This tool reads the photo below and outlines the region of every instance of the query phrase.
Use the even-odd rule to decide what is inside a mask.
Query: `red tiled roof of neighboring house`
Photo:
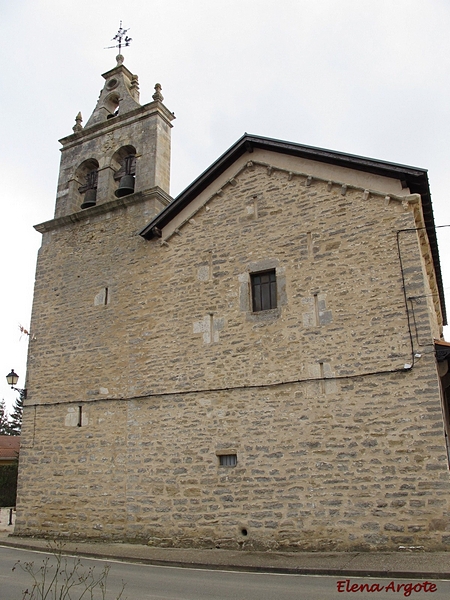
[[[20,446],[20,436],[0,435],[0,461],[6,460],[17,459],[18,457]]]

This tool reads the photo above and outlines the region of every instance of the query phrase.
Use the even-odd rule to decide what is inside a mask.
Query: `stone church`
[[[442,340],[446,319],[443,288],[427,172],[423,169],[253,135],[245,134],[175,199],[169,195],[172,112],[165,107],[159,83],[150,103],[140,105],[138,78],[125,67],[119,54],[117,66],[103,75],[105,83],[94,111],[84,126],[79,113],[72,134],[62,139],[61,163],[54,218],[35,227],[43,235],[37,266],[30,339],[17,506],[16,535],[139,541],[150,545],[298,550],[369,550],[419,546],[429,550],[450,549],[450,485],[447,447],[450,345]]]

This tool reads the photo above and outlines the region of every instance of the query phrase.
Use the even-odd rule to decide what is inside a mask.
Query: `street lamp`
[[[26,399],[27,395],[27,390],[26,388],[22,389],[14,387],[17,384],[19,377],[14,371],[14,369],[11,370],[11,371],[6,377],[8,385],[10,385],[11,388],[19,393],[23,399]]]

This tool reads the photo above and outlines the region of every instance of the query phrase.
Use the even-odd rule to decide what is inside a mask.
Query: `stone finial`
[[[81,124],[83,120],[82,117],[81,112],[79,112],[75,118],[75,124],[72,129],[73,129],[74,132],[78,132],[82,130],[83,130],[83,126]]]
[[[161,92],[162,88],[162,86],[158,83],[156,83],[155,88],[154,86],[155,92],[152,97],[154,101],[161,101],[161,103],[164,99],[164,98]]]
[[[124,60],[124,56],[120,54],[119,53],[116,57],[117,65],[115,66],[119,66],[123,64]]]

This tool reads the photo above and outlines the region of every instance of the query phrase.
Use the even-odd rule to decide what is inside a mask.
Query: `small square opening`
[[[219,455],[219,462],[220,466],[233,467],[237,465],[237,455],[235,454],[229,454],[225,455]]]

